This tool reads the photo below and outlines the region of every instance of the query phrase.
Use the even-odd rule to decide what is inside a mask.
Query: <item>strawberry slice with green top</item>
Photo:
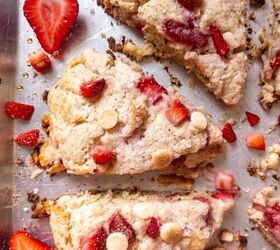
[[[230,49],[221,32],[218,27],[214,24],[213,24],[211,25],[210,26],[210,32],[212,39],[214,43],[215,49],[216,47],[217,52],[220,56],[224,56],[228,53]]]
[[[42,50],[38,50],[33,52],[29,55],[29,62],[34,69],[39,72],[45,71],[46,69],[50,68],[51,64],[51,62],[48,56]]]
[[[29,234],[25,231],[21,230],[23,231],[18,231],[12,234],[9,244],[9,250],[51,250],[52,248],[48,246],[44,243],[34,238]]]
[[[247,147],[262,151],[266,150],[265,149],[265,139],[263,135],[258,133],[248,133],[246,136],[246,141]]]
[[[23,8],[24,14],[27,20],[34,31],[43,49],[48,53],[53,54],[61,49],[62,44],[69,32],[77,18],[79,10],[79,5],[77,0],[25,0]]]
[[[181,123],[188,119],[190,114],[189,115],[189,111],[180,101],[176,100],[172,102],[169,108],[165,111],[165,115],[168,120],[175,126],[177,126]]]
[[[13,119],[30,120],[34,111],[34,106],[32,105],[22,103],[14,102],[7,102],[5,105],[5,109],[6,113],[9,117]]]
[[[101,227],[94,231],[94,233],[87,237],[83,237],[80,242],[81,248],[81,250],[106,250],[106,242],[108,235],[104,227]]]
[[[230,143],[234,143],[237,139],[236,135],[231,124],[230,123],[226,123],[222,129],[221,129],[223,136],[223,137],[226,141]]]
[[[28,146],[33,147],[37,145],[39,137],[39,130],[37,129],[33,129],[18,135],[15,140],[16,144],[17,144],[21,146]]]
[[[260,117],[256,114],[249,112],[246,111],[246,116],[249,123],[252,127],[253,127],[259,123],[260,119]]]

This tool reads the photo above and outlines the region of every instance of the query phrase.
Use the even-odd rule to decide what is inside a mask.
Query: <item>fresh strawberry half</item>
[[[100,95],[104,89],[105,87],[106,82],[105,79],[101,79],[99,80],[95,80],[85,83],[80,86],[81,92],[83,96],[83,97],[88,98],[94,97]]]
[[[246,136],[246,141],[247,147],[262,151],[266,150],[265,149],[265,139],[263,135],[262,134],[254,133],[248,133]]]
[[[246,116],[249,123],[252,127],[258,124],[260,120],[260,118],[257,114],[251,113],[246,111]]]
[[[157,83],[157,82],[153,76],[147,76],[143,78],[142,78],[140,82],[137,84],[137,88],[141,91],[140,92],[148,96],[149,97],[149,101],[154,105],[159,102],[162,98],[163,93],[164,94],[167,94],[167,90],[163,87]]]
[[[27,104],[20,103],[16,102],[7,102],[5,106],[5,109],[6,113],[10,118],[15,119],[30,120],[34,111],[34,106]]]
[[[187,119],[189,118],[189,111],[180,101],[176,100],[172,102],[169,108],[165,111],[165,115],[168,120],[175,126],[179,125],[181,123]]]
[[[276,69],[280,66],[280,52],[279,50],[276,54],[275,60],[274,61],[270,63],[271,67],[275,70]]]
[[[61,49],[62,44],[64,40],[68,34],[76,19],[78,15],[79,9],[79,5],[77,0],[26,0],[23,7],[24,14],[27,20],[32,28],[36,34],[39,41],[43,49],[48,53],[53,54]]]
[[[221,171],[217,173],[216,180],[216,184],[215,182],[216,189],[221,190],[226,190],[228,191],[233,190],[235,181],[235,179],[232,173]]]
[[[185,8],[190,11],[194,11],[196,7],[196,0],[177,0],[180,4],[181,5]]]
[[[225,201],[229,201],[233,200],[235,196],[235,192],[225,191],[218,192],[220,191],[216,192],[215,192],[210,196],[215,199],[219,199]]]
[[[136,239],[136,234],[134,229],[133,228],[121,214],[116,214],[111,220],[109,224],[109,232],[111,233],[116,232],[120,232],[126,235],[128,239],[129,244],[133,243]]]
[[[228,52],[230,49],[227,43],[224,39],[222,34],[218,27],[214,24],[210,25],[210,31],[213,42],[218,54],[221,56],[225,56]]]
[[[29,62],[34,69],[39,72],[45,71],[46,69],[50,68],[51,64],[51,62],[48,56],[42,50],[38,50],[36,51],[35,51],[29,55]]]
[[[230,123],[226,123],[222,129],[223,138],[228,142],[230,143],[234,143],[237,139],[236,135],[231,124]]]
[[[106,242],[108,235],[104,227],[100,227],[92,234],[88,237],[82,238],[81,243],[80,241],[81,249],[84,250],[106,250]]]
[[[37,145],[39,137],[39,130],[37,129],[32,129],[17,136],[15,141],[18,145],[23,146],[30,146],[32,147]]]
[[[48,246],[44,243],[34,238],[25,231],[16,231],[11,237],[9,246],[9,250],[51,250],[52,248]]]
[[[146,233],[150,238],[155,239],[159,237],[160,233],[160,226],[161,226],[159,221],[155,218],[153,216],[150,220],[146,229]]]
[[[189,46],[193,46],[197,48],[203,48],[207,46],[208,44],[208,35],[202,34],[199,30],[195,29],[191,29],[189,26],[179,22],[170,19],[170,20],[165,21],[164,26],[165,24],[165,34],[172,40],[178,43],[184,44]]]
[[[91,155],[93,159],[96,164],[101,164],[99,165],[105,164],[114,159],[115,158],[115,154],[111,151],[101,146],[97,146],[91,151]]]

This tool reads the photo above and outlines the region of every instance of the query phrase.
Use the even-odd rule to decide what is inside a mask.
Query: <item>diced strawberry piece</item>
[[[260,118],[257,114],[251,113],[246,111],[246,113],[247,119],[249,123],[252,127],[258,124],[260,120]]]
[[[264,214],[265,222],[268,224],[270,228],[273,228],[278,225],[279,227],[280,223],[280,215],[279,211],[272,209],[274,208],[266,207]]]
[[[6,113],[10,118],[15,119],[30,120],[34,111],[34,106],[32,105],[15,102],[7,102],[5,106],[5,109]]]
[[[24,14],[27,20],[32,28],[36,34],[39,41],[43,49],[47,52],[53,54],[61,48],[62,44],[69,32],[77,18],[79,10],[79,5],[77,0],[61,0],[57,1],[43,0],[25,0],[23,8]]]
[[[149,99],[152,104],[154,105],[159,102],[162,98],[163,93],[164,94],[168,94],[166,89],[157,83],[157,82],[153,76],[147,76],[143,78],[142,78],[140,82],[137,84],[137,88],[141,91],[140,92],[148,96]]]
[[[185,8],[190,11],[194,11],[196,7],[196,0],[178,0],[179,3]]]
[[[48,246],[44,243],[34,238],[29,234],[25,231],[21,230],[22,231],[18,231],[12,234],[9,244],[9,250],[51,250],[52,248]]]
[[[246,136],[246,141],[247,147],[252,148],[258,150],[264,151],[265,149],[265,140],[263,135],[262,134],[254,133],[248,133]]]
[[[189,118],[189,111],[180,101],[176,100],[174,101],[173,101],[169,108],[165,111],[165,115],[168,120],[175,126],[179,125],[181,123],[187,119]]]
[[[265,207],[262,206],[258,204],[253,204],[253,208],[256,209],[256,210],[264,213],[265,211]]]
[[[237,139],[236,135],[231,124],[230,123],[226,123],[222,129],[223,138],[228,142],[230,143],[234,143]]]
[[[91,155],[95,163],[100,165],[105,164],[114,159],[115,158],[115,154],[111,151],[101,146],[97,146],[91,151]]]
[[[279,50],[276,54],[275,60],[272,62],[270,62],[271,67],[275,70],[276,69],[280,66],[280,52]]]
[[[106,250],[106,242],[108,235],[104,227],[101,227],[96,230],[88,237],[83,237],[80,242],[81,248],[83,250]]]
[[[227,172],[219,171],[216,177],[216,189],[221,190],[226,190],[228,191],[233,190],[235,180],[233,174]]]
[[[278,202],[276,202],[272,207],[273,209],[279,211],[280,213],[280,203]]]
[[[15,140],[16,143],[21,146],[28,146],[33,147],[37,145],[39,137],[39,130],[37,129],[33,129],[18,135]]]
[[[275,226],[275,227],[270,229],[270,231],[277,241],[280,242],[280,225],[279,225]]]
[[[136,239],[136,234],[134,229],[133,228],[121,214],[116,214],[111,220],[109,224],[109,232],[111,233],[116,232],[120,232],[126,235],[128,239],[129,244],[133,243]]]
[[[202,33],[198,30],[196,29],[192,29],[188,26],[182,23],[172,20],[168,20],[164,22],[165,28],[165,33],[169,38],[175,42],[183,44],[190,46],[193,46],[197,48],[203,48],[207,46],[208,44],[208,35],[206,35]]]
[[[150,238],[155,239],[159,237],[160,231],[160,226],[161,226],[159,221],[155,218],[153,216],[150,220],[148,225],[146,229],[146,233]]]
[[[84,83],[80,86],[81,92],[83,96],[83,97],[88,98],[94,97],[100,95],[104,89],[105,87],[106,82],[105,79],[101,79],[99,80],[95,80],[85,83]]]
[[[51,62],[48,56],[42,50],[38,50],[29,55],[29,62],[34,69],[39,72],[41,72],[51,67]]]
[[[208,225],[212,225],[213,223],[213,211],[210,200],[204,197],[200,196],[196,197],[194,197],[194,200],[197,200],[206,204],[209,206],[209,210],[205,218],[205,220]]]
[[[214,24],[210,25],[210,31],[213,42],[218,54],[221,56],[225,56],[228,52],[230,49],[227,43],[224,39],[222,34],[218,27]]]
[[[235,195],[235,193],[233,192],[226,191],[223,191],[219,192],[215,192],[210,196],[215,199],[219,199],[225,201],[230,201],[234,199]]]

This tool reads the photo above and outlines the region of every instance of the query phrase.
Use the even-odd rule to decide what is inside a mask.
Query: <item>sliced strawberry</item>
[[[23,231],[18,231],[12,234],[9,245],[9,250],[51,250],[52,248],[48,246],[44,243],[34,238],[25,231],[21,230]]]
[[[122,215],[118,213],[112,218],[109,224],[109,232],[111,233],[116,232],[120,232],[126,235],[128,239],[129,244],[133,243],[136,239],[136,234],[134,229],[133,228]]]
[[[248,133],[246,136],[246,141],[247,147],[262,151],[266,150],[265,149],[265,140],[263,135],[262,134],[254,133]]]
[[[215,199],[219,199],[225,201],[230,201],[234,199],[235,195],[235,193],[234,192],[226,191],[217,191],[219,192],[215,192],[210,196]]]
[[[29,55],[29,62],[34,69],[39,72],[41,72],[51,67],[51,62],[48,56],[42,50],[38,50]]]
[[[165,111],[165,115],[168,120],[175,126],[179,125],[181,123],[187,119],[189,118],[189,111],[180,101],[176,100],[172,102],[169,108]]]
[[[106,242],[108,235],[104,227],[101,227],[96,230],[91,235],[87,237],[83,237],[80,242],[81,248],[83,250],[106,250]]]
[[[114,159],[115,158],[115,154],[111,151],[101,146],[97,146],[91,151],[91,155],[93,159],[96,164],[101,164],[99,165],[105,164]]]
[[[104,89],[105,87],[106,82],[105,79],[101,79],[99,80],[95,80],[85,83],[84,83],[80,86],[81,92],[83,96],[83,97],[88,98],[94,97],[100,95]]]
[[[236,135],[231,124],[230,123],[226,123],[222,129],[223,138],[228,142],[230,143],[234,143],[237,139]]]
[[[260,118],[257,114],[251,113],[246,111],[246,113],[247,119],[249,123],[252,127],[258,124],[260,120]]]
[[[150,238],[155,239],[159,237],[160,231],[160,226],[161,226],[159,221],[155,218],[153,216],[150,220],[146,229],[146,233]]]
[[[179,3],[185,8],[190,11],[194,11],[196,7],[196,0],[178,0]]]
[[[163,93],[164,94],[167,94],[167,90],[163,87],[157,83],[157,82],[153,76],[147,76],[143,78],[142,78],[140,82],[137,84],[137,88],[141,91],[140,92],[148,96],[151,103],[154,105],[159,102],[162,98]]]
[[[213,42],[218,54],[221,56],[225,56],[228,52],[230,49],[227,43],[224,39],[222,34],[218,27],[214,24],[210,25],[210,31]]]
[[[270,62],[271,67],[275,70],[276,69],[280,66],[280,52],[279,50],[276,54],[275,59],[273,62]]]
[[[18,135],[15,140],[16,143],[21,146],[30,146],[32,147],[37,145],[39,137],[39,130],[37,129],[33,129]]]
[[[51,0],[25,0],[23,8],[24,14],[27,20],[32,28],[36,34],[39,41],[43,49],[48,53],[53,54],[61,49],[62,44],[68,34],[76,19],[78,15],[79,9],[79,5],[77,0],[59,0],[55,1]]]
[[[15,119],[30,120],[34,111],[34,106],[32,105],[15,102],[7,102],[5,106],[5,109],[6,113],[10,118]]]
[[[203,48],[207,46],[208,44],[208,35],[202,34],[199,30],[195,29],[191,29],[189,26],[179,22],[170,19],[165,21],[164,26],[165,24],[165,34],[172,40],[178,43],[184,44],[189,46],[193,46],[197,48]]]
[[[216,189],[221,190],[226,190],[228,191],[233,190],[234,187],[235,179],[232,173],[221,171],[219,171],[216,177],[216,185],[215,183]]]

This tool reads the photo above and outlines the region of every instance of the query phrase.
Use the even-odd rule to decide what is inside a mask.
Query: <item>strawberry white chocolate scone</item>
[[[265,109],[270,109],[277,101],[280,97],[280,38],[280,33],[279,24],[280,18],[279,14],[280,8],[280,2],[277,0],[272,0],[273,6],[270,20],[271,24],[271,37],[269,40],[269,45],[268,52],[262,56],[263,64],[264,64],[262,73],[261,74],[261,80],[263,84],[260,97],[260,100],[263,105]]]
[[[252,204],[248,210],[248,214],[250,221],[256,225],[256,226],[261,232],[266,239],[268,241],[277,247],[277,249],[280,249],[280,198],[273,196],[274,188],[272,187],[264,188],[254,196]]]
[[[234,195],[230,193],[194,193],[186,195],[160,193],[156,194],[150,193],[137,193],[131,194],[127,192],[114,193],[110,192],[95,194],[69,195],[61,197],[51,205],[50,214],[50,223],[55,243],[59,250],[76,250],[80,249],[85,250],[124,250],[128,249],[147,250],[155,250],[162,249],[166,250],[181,249],[197,250],[204,249],[215,231],[221,227],[224,213],[234,205]]]
[[[247,76],[246,67],[247,57],[244,51],[246,45],[245,26],[245,11],[246,1],[222,0],[201,1],[191,0],[133,0],[129,1],[119,0],[99,0],[105,11],[117,19],[129,25],[141,30],[147,40],[154,45],[154,53],[157,57],[164,58],[172,58],[187,69],[191,69],[204,83],[210,92],[213,92],[218,99],[220,99],[229,106],[237,105],[242,96],[242,90]],[[136,58],[140,57],[139,53],[148,54],[153,52],[145,50],[152,49],[148,46],[143,50],[137,50],[131,42],[123,43],[123,51],[133,55],[134,52]]]
[[[183,96],[171,89],[166,89],[159,84],[153,76],[145,75],[139,66],[132,63],[126,56],[116,57],[111,53],[99,53],[88,48],[79,56],[72,60],[57,84],[52,87],[48,95],[49,112],[46,113],[42,121],[43,127],[48,134],[48,138],[40,148],[38,154],[33,154],[42,168],[66,169],[68,173],[84,175],[95,174],[135,174],[153,170],[178,173],[184,175],[213,160],[215,156],[223,151],[224,143],[220,130],[209,121],[207,114],[195,109]]]

